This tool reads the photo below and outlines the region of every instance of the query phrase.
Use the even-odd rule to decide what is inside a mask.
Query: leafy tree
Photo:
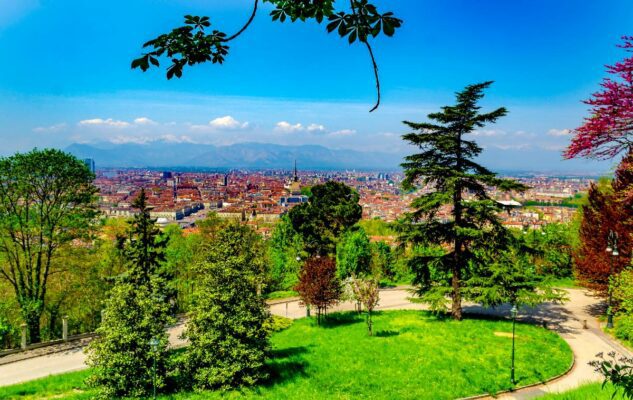
[[[391,248],[387,243],[383,241],[372,243],[372,259],[374,274],[386,277],[390,279],[394,279],[396,274],[395,265],[395,258]]]
[[[151,393],[154,383],[158,389],[165,387],[168,368],[168,336],[164,328],[172,321],[170,314],[172,310],[169,300],[171,294],[161,267],[164,260],[164,249],[166,241],[150,217],[150,211],[144,189],[132,205],[140,211],[133,219],[124,251],[128,269],[124,275],[120,277],[110,293],[106,305],[104,318],[97,332],[98,336],[88,347],[88,365],[93,369],[88,384],[98,388],[99,394],[102,398],[124,397],[142,397]],[[153,375],[154,368],[158,379],[154,382]],[[151,341],[156,341],[157,345],[153,349]]]
[[[165,249],[165,268],[169,275],[174,277],[172,284],[173,288],[176,292],[176,303],[179,311],[188,311],[191,304],[195,284],[199,279],[198,273],[193,266],[198,262],[202,251],[204,237],[200,234],[183,235],[183,230],[176,224],[165,227],[164,234],[169,240]]]
[[[294,229],[290,220],[285,214],[276,225],[272,233],[269,243],[269,250],[271,262],[271,279],[274,287],[284,289],[288,289],[294,287],[298,281],[298,276],[301,264],[300,261],[303,251],[303,243],[300,237]]]
[[[444,272],[441,281],[427,282],[419,286],[422,295],[431,290],[433,297],[448,294],[452,297],[452,314],[455,319],[462,319],[462,285],[468,265],[476,261],[478,248],[492,242],[499,248],[506,246],[509,235],[496,214],[501,211],[500,205],[489,196],[488,190],[493,187],[503,191],[521,191],[527,188],[513,180],[499,178],[496,174],[475,162],[483,149],[473,141],[466,140],[465,136],[507,114],[506,108],[500,108],[488,113],[480,113],[478,102],[483,96],[483,92],[493,82],[486,82],[468,86],[457,94],[457,104],[443,107],[441,112],[433,113],[427,117],[434,122],[404,122],[415,131],[403,136],[406,141],[422,150],[419,154],[408,156],[402,165],[405,171],[404,190],[411,190],[420,184],[427,186],[430,190],[416,198],[410,206],[414,211],[406,214],[404,224],[400,224],[402,241],[414,244],[431,244],[446,247],[441,255],[415,258],[420,262],[415,267],[419,283],[431,277],[430,267]],[[437,214],[445,206],[450,207],[450,218],[444,220]]]
[[[271,14],[273,21],[285,22],[288,18],[291,22],[311,20],[320,23],[327,19],[327,33],[335,31],[351,44],[357,41],[366,47],[370,56],[376,81],[377,101],[371,112],[380,105],[380,85],[378,68],[370,41],[382,33],[390,38],[403,23],[392,12],[380,13],[376,6],[366,0],[351,0],[347,9],[336,10],[335,6],[341,3],[347,5],[347,2],[332,0],[262,0],[275,6]],[[184,26],[173,29],[170,33],[163,34],[143,45],[150,50],[132,62],[132,68],[139,68],[146,72],[151,66],[160,66],[160,57],[167,57],[171,63],[167,70],[167,79],[181,78],[184,67],[209,62],[222,64],[229,51],[228,44],[240,36],[252,24],[258,10],[259,0],[254,0],[252,14],[244,26],[234,34],[230,35],[216,29],[211,31],[210,17],[186,15]]]
[[[515,248],[497,253],[490,252],[480,258],[489,260],[484,266],[478,265],[476,271],[466,284],[469,296],[472,300],[485,306],[493,307],[508,303],[517,306],[535,306],[547,301],[559,302],[565,299],[564,291],[553,288],[548,282],[547,278],[537,272],[535,266],[531,263],[527,254],[521,253]]]
[[[625,175],[616,173],[618,183],[603,182],[599,185],[591,184],[588,194],[588,204],[582,207],[582,219],[580,227],[580,245],[574,255],[576,270],[580,280],[589,287],[605,295],[612,275],[620,272],[629,265],[632,246],[631,240],[630,210],[625,203],[619,202],[620,192],[613,189],[626,185],[623,179]],[[609,231],[615,232],[618,236],[618,250],[620,254],[618,257],[612,257],[607,251]]]
[[[293,208],[288,214],[290,220],[295,231],[301,235],[306,251],[312,255],[326,255],[335,254],[335,247],[338,237],[345,231],[357,223],[362,216],[362,208],[359,204],[359,195],[350,187],[342,183],[331,181],[321,185],[317,185],[312,188],[312,196],[309,203],[304,203]]]
[[[535,231],[530,235],[526,235],[526,244],[536,251],[535,263],[537,267],[537,272],[558,277],[570,277],[573,273],[573,265],[572,248],[575,240],[574,236],[579,234],[573,231],[574,227],[570,224],[552,223],[543,227],[539,233]]]
[[[615,333],[618,338],[631,341],[633,338],[633,270],[628,269],[621,272],[614,280],[612,289],[613,299],[617,306],[618,317],[615,326]]]
[[[379,281],[375,278],[352,278],[352,288],[355,298],[363,307],[366,313],[366,319],[369,337],[373,335],[373,327],[372,314],[379,301]]]
[[[271,318],[263,299],[258,293],[258,286],[261,281],[263,250],[261,246],[252,246],[256,233],[246,226],[235,224],[230,224],[218,233],[217,239],[208,250],[205,261],[198,266],[202,279],[196,291],[194,303],[185,334],[190,343],[185,356],[186,367],[195,389],[226,389],[244,385],[252,385],[264,378],[266,374],[264,368],[269,346],[266,326]]]
[[[316,308],[317,312],[317,324],[320,324],[322,315],[327,312],[327,308],[337,304],[342,294],[342,287],[337,275],[336,265],[334,259],[327,257],[312,257],[306,261],[301,271],[298,284],[295,289],[299,292],[300,297],[303,303]]]
[[[370,274],[370,269],[372,257],[371,246],[369,239],[362,228],[351,230],[344,234],[337,246],[336,259],[339,277],[342,278],[353,275],[358,276],[364,276]]]
[[[567,158],[583,157],[599,159],[610,159],[615,157],[619,154],[631,152],[633,148],[633,57],[628,57],[612,66],[607,66],[607,71],[610,76],[604,79],[602,83],[602,89],[585,102],[590,107],[589,116],[585,120],[583,125],[575,130],[573,139],[563,155]],[[629,53],[633,52],[633,36],[622,36],[623,44],[619,46]]]
[[[46,304],[49,279],[54,270],[53,262],[60,247],[77,239],[88,238],[96,211],[95,194],[97,190],[92,184],[94,176],[83,163],[67,153],[52,149],[36,150],[0,159],[0,250],[5,260],[0,267],[0,277],[6,279],[13,288],[32,342],[40,342],[40,323]]]

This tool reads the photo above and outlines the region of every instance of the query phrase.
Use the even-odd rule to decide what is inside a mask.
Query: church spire
[[[295,158],[294,167],[294,182],[298,182],[298,178],[297,163],[296,159]]]

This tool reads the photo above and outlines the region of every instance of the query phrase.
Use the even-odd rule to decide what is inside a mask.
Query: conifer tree
[[[97,331],[98,337],[88,347],[88,365],[92,367],[92,374],[88,381],[91,386],[97,387],[100,398],[126,397],[140,397],[149,395],[155,386],[159,389],[165,386],[168,367],[168,336],[164,328],[171,322],[169,300],[170,294],[166,277],[161,274],[161,265],[164,260],[163,250],[166,242],[150,216],[150,209],[144,189],[132,205],[140,211],[134,218],[129,231],[129,240],[125,245],[124,252],[128,269],[125,274],[119,277],[106,302],[104,318]]]
[[[407,157],[402,165],[406,175],[402,186],[408,191],[425,185],[429,190],[418,197],[411,204],[412,212],[406,214],[399,227],[402,241],[413,245],[424,244],[443,246],[441,254],[431,253],[427,256],[417,257],[415,272],[420,296],[434,303],[448,295],[452,298],[452,317],[458,320],[462,318],[462,284],[469,264],[477,261],[477,248],[492,243],[502,249],[509,243],[509,234],[496,215],[501,211],[501,206],[488,195],[488,188],[496,188],[503,191],[522,191],[527,188],[513,180],[501,178],[475,161],[483,149],[473,141],[467,140],[466,136],[506,115],[506,108],[499,108],[489,113],[480,113],[479,101],[492,81],[468,86],[456,95],[456,105],[442,107],[442,111],[427,115],[431,122],[403,122],[414,131],[403,136],[404,140],[420,148],[421,152]],[[442,219],[439,215],[440,208],[450,209],[450,218]]]

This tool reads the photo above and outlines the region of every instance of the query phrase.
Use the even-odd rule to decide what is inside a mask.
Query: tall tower
[[[294,167],[294,182],[298,182],[299,178],[298,180],[297,162],[295,158]]]
[[[293,182],[290,185],[290,191],[292,195],[300,195],[301,193],[301,185],[299,181],[297,166],[297,163],[295,159],[294,174]]]

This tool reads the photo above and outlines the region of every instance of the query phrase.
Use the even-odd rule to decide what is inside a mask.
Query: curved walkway
[[[525,399],[534,398],[545,393],[564,391],[578,386],[584,383],[601,380],[587,363],[594,359],[597,353],[614,351],[631,356],[630,352],[620,346],[603,333],[596,317],[603,309],[603,303],[583,290],[569,289],[569,302],[563,305],[545,304],[532,309],[523,310],[518,319],[539,324],[546,322],[549,328],[557,332],[568,342],[574,353],[576,362],[570,373],[552,383],[501,396],[504,399]],[[85,355],[81,348],[17,362],[0,366],[0,387],[47,376],[86,368]],[[404,288],[381,290],[380,306],[376,308],[381,310],[394,309],[423,310],[424,305],[411,303],[408,299],[410,293]],[[277,302],[270,305],[271,313],[292,318],[300,318],[306,316],[306,311],[297,300],[286,302]],[[509,315],[509,307],[503,307],[493,310],[467,304],[464,308],[465,313],[500,315]],[[172,346],[182,346],[183,342],[178,337],[184,327],[180,325],[169,330]],[[343,303],[332,311],[353,310],[355,305],[351,303]],[[582,327],[587,320],[587,330]]]

